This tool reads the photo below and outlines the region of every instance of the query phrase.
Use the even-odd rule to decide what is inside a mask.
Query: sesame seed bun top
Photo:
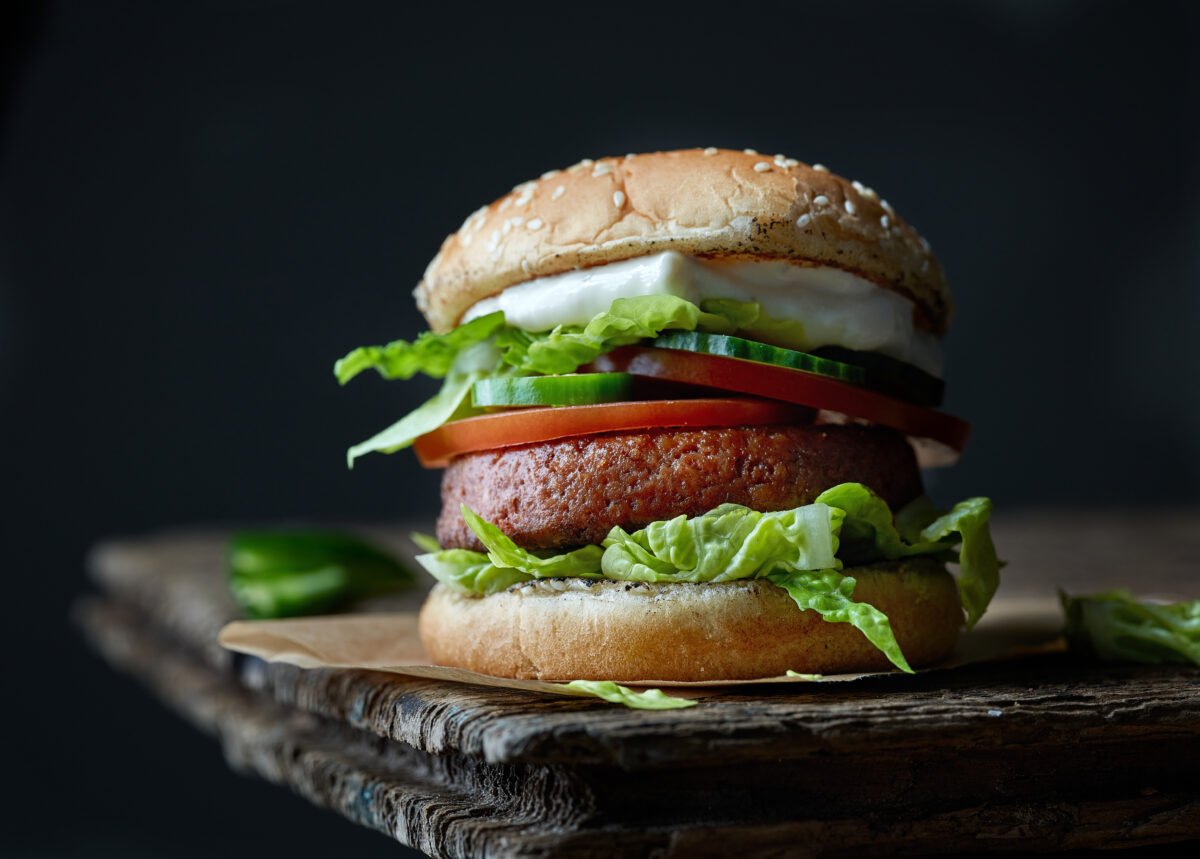
[[[951,300],[941,267],[925,240],[870,188],[786,156],[707,148],[632,155],[584,161],[517,186],[513,191],[470,215],[459,230],[446,239],[415,290],[416,302],[435,331],[450,330],[470,306],[517,283],[574,269],[667,251],[714,257],[779,259],[839,267],[913,300],[917,326],[944,335],[951,311]]]

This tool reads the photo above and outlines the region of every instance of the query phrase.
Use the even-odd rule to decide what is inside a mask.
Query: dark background
[[[426,262],[469,211],[546,169],[601,155],[686,146],[752,147],[821,163],[878,189],[933,242],[959,300],[948,351],[949,409],[975,422],[973,443],[959,467],[929,480],[935,496],[990,493],[1001,510],[1034,505],[1164,505],[1200,501],[1200,126],[1200,16],[1194,3],[1026,2],[693,4],[679,11],[568,4],[541,10],[496,3],[478,13],[453,4],[353,3],[7,3],[3,8],[4,72],[0,140],[0,426],[6,568],[5,663],[6,783],[22,793],[0,831],[0,848],[40,855],[242,855],[294,845],[306,853],[396,853],[384,838],[354,828],[276,789],[228,774],[216,748],[90,656],[65,621],[69,601],[85,588],[81,559],[97,538],[184,523],[291,518],[432,516],[437,480],[406,455],[368,458],[347,472],[341,451],[389,423],[428,393],[428,386],[365,379],[339,390],[329,369],[349,347],[416,334],[422,327],[409,295]]]

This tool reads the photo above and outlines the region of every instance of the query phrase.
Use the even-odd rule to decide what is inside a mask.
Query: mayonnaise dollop
[[[518,284],[473,305],[464,315],[463,322],[502,309],[509,325],[533,332],[547,331],[558,325],[584,325],[596,315],[608,310],[615,299],[648,295],[673,295],[697,303],[716,298],[758,302],[764,315],[774,320],[800,323],[789,328],[789,342],[778,344],[804,350],[830,346],[881,353],[942,377],[941,342],[932,334],[914,327],[914,304],[902,295],[880,287],[852,273],[833,267],[801,265],[783,261],[743,261],[725,262],[693,258],[677,252],[666,252],[535,279]]]

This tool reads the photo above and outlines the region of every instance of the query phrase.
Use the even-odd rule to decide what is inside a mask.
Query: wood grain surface
[[[1059,654],[914,677],[895,676],[846,684],[752,687],[711,698],[692,710],[634,712],[591,701],[426,681],[360,671],[306,671],[229,655],[214,646],[216,631],[236,613],[223,584],[223,535],[192,533],[117,542],[100,547],[91,559],[94,576],[106,595],[81,603],[77,615],[87,635],[112,664],[131,672],[200,728],[219,735],[232,765],[292,788],[314,801],[436,856],[620,855],[881,855],[900,849],[921,852],[1134,846],[1200,838],[1200,787],[1193,773],[1200,756],[1200,673],[1193,669],[1095,666]],[[1198,596],[1192,577],[1200,547],[1200,516],[1042,512],[1000,521],[996,540],[1007,559],[1005,593],[1049,594],[1057,583],[1081,591],[1130,584],[1133,559],[1138,560],[1138,588]],[[393,610],[420,598],[418,594],[366,607]]]

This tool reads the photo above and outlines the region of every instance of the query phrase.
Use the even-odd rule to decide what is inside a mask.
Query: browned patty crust
[[[825,489],[843,482],[861,482],[871,487],[895,508],[922,493],[922,482],[913,450],[899,433],[882,427],[854,425],[811,425],[680,430],[667,429],[597,435],[464,455],[454,460],[445,471],[442,487],[443,509],[437,525],[437,536],[443,547],[482,548],[458,511],[463,503],[528,549],[547,549],[600,543],[615,524],[630,529],[682,514],[699,515],[723,503],[737,503],[762,511],[783,510],[810,503]]]

